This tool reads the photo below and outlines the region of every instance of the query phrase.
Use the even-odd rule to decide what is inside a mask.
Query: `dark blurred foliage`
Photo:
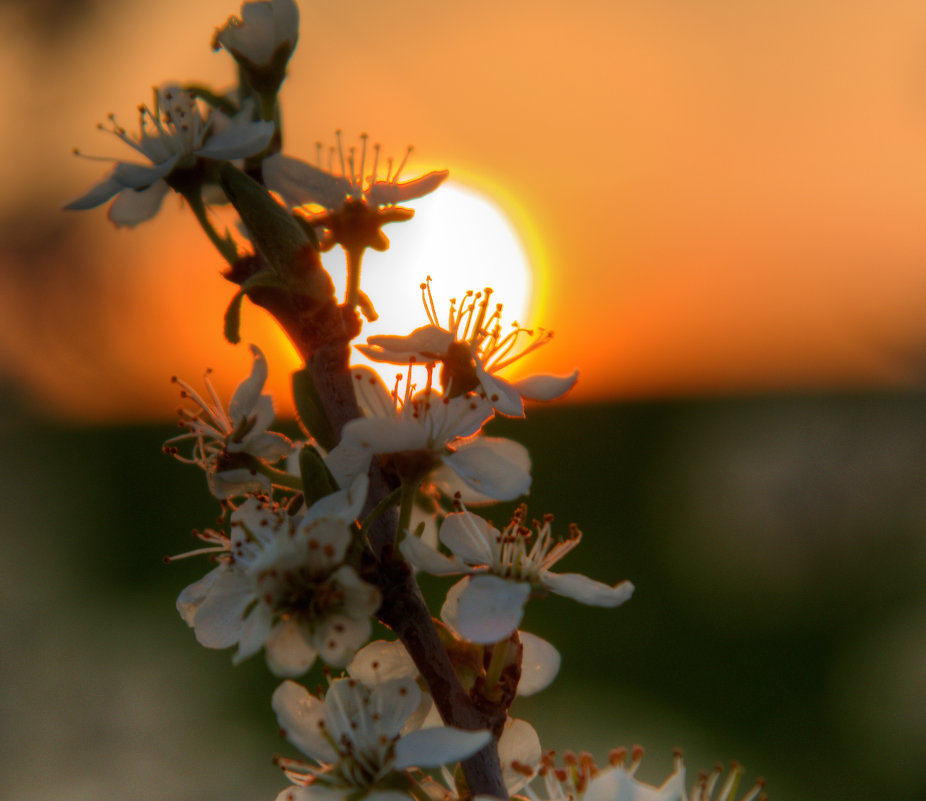
[[[921,665],[926,657],[926,633],[901,627],[901,651],[879,638],[924,608],[922,535],[926,522],[926,396],[898,395],[683,401],[531,409],[526,420],[494,420],[492,433],[515,436],[529,446],[535,463],[530,514],[553,513],[563,534],[572,520],[585,532],[584,543],[557,567],[610,582],[630,578],[638,587],[632,601],[617,610],[588,609],[556,596],[531,602],[523,627],[554,642],[563,655],[563,669],[552,689],[517,703],[514,712],[536,723],[545,747],[589,749],[602,759],[609,747],[640,742],[649,748],[641,775],[654,782],[669,769],[672,746],[684,746],[691,771],[734,757],[747,765],[750,777],[765,774],[774,801],[866,801],[881,797],[916,798],[926,789],[921,759],[926,742],[917,726],[925,691],[900,654]],[[28,652],[63,629],[86,631],[86,653],[63,654],[72,687],[91,682],[94,651],[125,660],[124,682],[151,670],[171,678],[160,686],[165,707],[182,709],[194,699],[217,707],[214,718],[194,724],[203,749],[197,765],[165,752],[159,756],[183,781],[221,756],[226,788],[246,779],[268,796],[284,786],[268,759],[286,747],[276,742],[268,698],[276,683],[258,657],[232,669],[230,653],[201,649],[172,607],[178,591],[209,569],[204,557],[163,565],[162,556],[196,547],[189,530],[215,524],[218,511],[199,472],[158,453],[167,427],[65,428],[35,423],[0,430],[0,444],[7,459],[2,520],[6,537],[6,637]],[[436,608],[448,583],[430,578],[423,583]],[[81,732],[86,721],[61,712],[57,727]],[[105,759],[88,753],[81,769],[105,774]],[[226,797],[219,782],[208,792],[190,785],[190,797]],[[509,510],[494,507],[484,512],[499,525]],[[305,680],[311,686],[325,680],[317,668]],[[32,599],[15,588],[29,585]],[[122,627],[127,614],[138,626]]]

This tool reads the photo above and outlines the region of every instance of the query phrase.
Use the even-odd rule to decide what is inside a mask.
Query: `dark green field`
[[[926,797],[926,450],[926,396],[894,395],[686,401],[536,409],[523,421],[496,421],[493,432],[516,435],[530,447],[535,462],[531,513],[552,512],[563,530],[573,521],[586,533],[582,546],[561,565],[613,583],[628,577],[638,586],[632,602],[616,610],[591,610],[557,597],[532,602],[523,627],[549,639],[563,652],[563,669],[554,687],[514,708],[538,727],[544,747],[586,749],[603,758],[611,746],[642,743],[648,751],[640,776],[653,782],[668,773],[673,746],[683,747],[691,772],[735,757],[754,775],[765,774],[772,801],[866,801]],[[230,653],[203,650],[173,609],[176,593],[207,570],[205,558],[163,566],[161,556],[194,548],[189,529],[211,525],[217,512],[200,474],[158,452],[171,427],[61,428],[12,414],[0,433],[2,452],[2,689],[0,693],[0,797],[20,798],[42,785],[65,783],[70,801],[118,799],[272,799],[286,783],[269,759],[288,747],[278,740],[268,698],[275,684],[259,657],[233,670]],[[507,512],[491,510],[486,515],[502,524]],[[431,579],[426,588],[437,596],[443,584]]]

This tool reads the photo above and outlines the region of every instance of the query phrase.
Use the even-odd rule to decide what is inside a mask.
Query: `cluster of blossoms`
[[[582,534],[574,524],[558,538],[551,514],[530,522],[523,503],[501,530],[470,509],[493,503],[520,501],[532,487],[528,450],[513,440],[485,435],[485,425],[497,414],[524,417],[526,402],[558,399],[574,387],[578,373],[510,379],[502,375],[518,358],[550,342],[551,333],[514,324],[507,333],[491,289],[466,292],[442,325],[427,280],[420,286],[428,323],[402,336],[374,336],[355,348],[374,361],[407,367],[391,390],[370,368],[350,366],[351,345],[376,309],[361,288],[362,254],[390,246],[381,227],[413,217],[401,204],[439,189],[447,170],[400,181],[407,161],[382,163],[379,145],[344,148],[339,131],[326,166],[320,144],[315,166],[284,153],[278,93],[298,38],[299,12],[293,0],[249,1],[214,34],[213,45],[236,59],[240,81],[230,92],[167,83],[156,91],[153,107],[141,107],[138,136],[130,136],[113,119],[111,132],[147,159],[149,164],[118,161],[104,178],[66,208],[82,211],[110,201],[109,216],[118,225],[134,225],[153,217],[170,189],[182,195],[230,268],[224,275],[238,287],[225,319],[226,337],[238,342],[239,306],[245,296],[275,317],[307,364],[292,380],[303,438],[295,441],[273,430],[274,402],[264,390],[269,368],[261,350],[252,344],[253,368],[225,405],[207,377],[203,394],[181,379],[180,433],[165,444],[167,453],[204,471],[209,489],[224,509],[225,529],[197,533],[209,545],[185,555],[208,554],[215,567],[180,593],[176,608],[203,646],[220,649],[235,647],[235,664],[263,650],[270,670],[285,679],[271,699],[283,734],[307,759],[277,758],[292,785],[280,793],[281,801],[465,801],[521,794],[532,801],[733,801],[742,769],[703,775],[688,793],[681,757],[662,786],[651,786],[635,777],[643,752],[616,751],[600,770],[589,755],[566,754],[559,768],[530,724],[509,714],[515,698],[543,691],[557,677],[562,657],[549,642],[519,629],[528,600],[554,593],[594,607],[617,607],[630,599],[634,589],[628,580],[613,585],[553,568],[581,543]],[[418,573],[460,578],[448,587],[438,618],[432,618],[417,586]],[[346,253],[347,281],[340,301],[317,253],[338,244]],[[214,230],[208,205],[230,202],[238,212],[245,241]],[[329,686],[313,695],[294,680],[322,662]],[[369,641],[376,620],[391,629],[396,639]],[[412,366],[425,367],[424,386],[414,384]],[[761,796],[758,783],[740,801]]]

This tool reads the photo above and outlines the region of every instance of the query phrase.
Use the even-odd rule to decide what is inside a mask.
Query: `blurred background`
[[[926,794],[926,545],[926,227],[926,7],[912,0],[853,5],[827,0],[766,3],[573,0],[452,5],[416,0],[388,6],[363,2],[302,3],[302,35],[284,94],[288,153],[311,159],[318,139],[367,131],[397,156],[415,143],[409,174],[447,167],[456,181],[497,205],[521,238],[531,271],[520,300],[528,323],[556,330],[553,343],[515,366],[523,372],[581,370],[580,383],[564,404],[530,410],[526,421],[495,420],[493,430],[526,441],[535,460],[532,512],[578,523],[587,538],[562,567],[638,585],[633,601],[617,611],[588,610],[555,598],[531,606],[524,627],[553,641],[565,655],[561,677],[551,689],[514,709],[536,724],[546,748],[589,749],[601,759],[613,745],[646,745],[642,777],[654,782],[669,771],[672,747],[683,747],[692,771],[734,758],[767,779],[774,800],[919,798]],[[211,525],[218,511],[201,476],[160,454],[177,404],[171,374],[194,380],[209,365],[225,397],[250,368],[250,353],[222,341],[221,316],[231,295],[218,258],[173,197],[155,219],[132,231],[114,230],[103,210],[64,214],[58,207],[100,178],[106,166],[71,157],[71,149],[125,159],[121,143],[93,129],[111,111],[132,132],[137,107],[160,81],[197,79],[225,86],[234,76],[228,57],[208,49],[212,29],[238,8],[226,2],[41,2],[0,4],[0,145],[0,454],[0,638],[0,795],[19,798],[56,770],[72,799],[273,797],[285,783],[269,757],[284,750],[267,699],[275,684],[258,658],[232,670],[229,653],[202,650],[172,608],[177,592],[204,572],[206,563],[161,564],[161,556],[190,549],[189,529]],[[257,309],[245,308],[243,336],[268,352],[279,412],[286,417],[288,374],[298,364],[284,339]],[[479,240],[481,229],[463,222],[459,244]]]

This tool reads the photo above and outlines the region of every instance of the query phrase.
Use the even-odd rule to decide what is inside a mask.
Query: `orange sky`
[[[302,3],[303,33],[284,96],[289,153],[310,157],[317,139],[331,140],[333,130],[368,131],[394,153],[416,144],[412,172],[441,167],[496,197],[526,230],[545,266],[537,278],[545,301],[537,323],[556,330],[557,338],[526,366],[555,373],[581,367],[575,399],[836,386],[907,385],[918,382],[926,340],[926,6],[912,0],[857,4],[818,0],[766,3],[591,0],[448,4],[419,0],[383,6],[360,2]],[[9,157],[0,166],[0,264],[7,288],[0,296],[0,380],[25,388],[45,412],[98,419],[164,415],[173,407],[172,372],[193,380],[210,364],[228,389],[248,370],[249,354],[221,342],[221,315],[231,292],[216,271],[223,266],[176,203],[136,231],[114,231],[102,211],[63,215],[56,207],[100,177],[102,166],[72,159],[70,148],[122,156],[123,150],[92,129],[111,110],[130,128],[137,102],[149,100],[150,85],[170,78],[227,82],[233,73],[225,56],[208,50],[210,30],[238,8],[233,2],[106,4],[58,33],[36,34],[22,8],[0,7],[0,68],[8,79],[0,89],[5,114],[0,141]],[[280,337],[257,310],[246,310],[244,337],[271,350]],[[272,363],[275,391],[283,398],[290,362]]]

